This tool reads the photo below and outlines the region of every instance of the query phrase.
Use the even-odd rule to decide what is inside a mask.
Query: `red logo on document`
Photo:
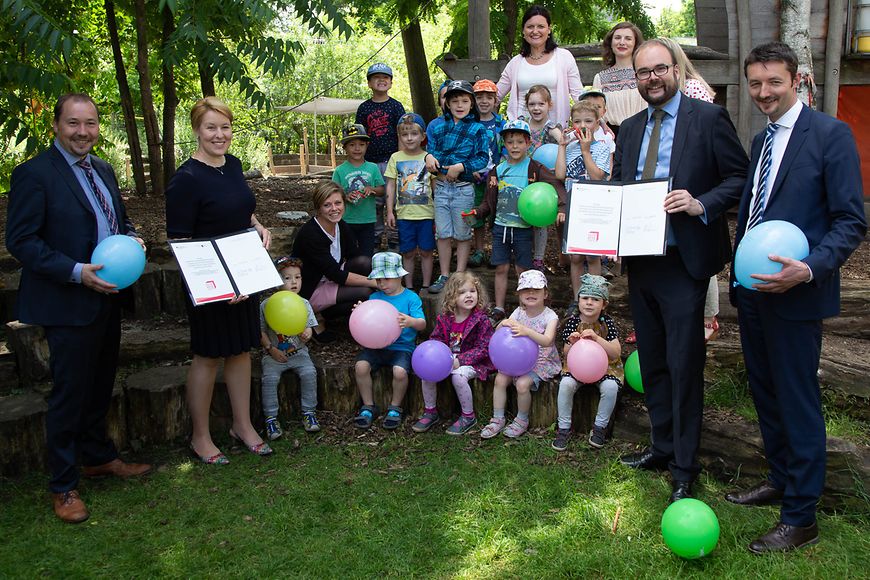
[[[587,241],[593,242],[597,242],[599,240],[600,232],[596,231],[589,231],[587,235]]]

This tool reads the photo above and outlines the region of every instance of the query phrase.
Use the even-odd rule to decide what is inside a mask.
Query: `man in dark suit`
[[[783,264],[778,274],[753,276],[760,281],[750,289],[731,286],[731,300],[738,308],[742,347],[770,470],[767,480],[752,489],[727,494],[726,500],[743,505],[758,505],[782,502],[779,522],[766,534],[753,541],[748,548],[755,553],[796,549],[819,541],[815,512],[825,482],[826,438],[817,373],[820,355],[823,319],[839,314],[839,268],[867,234],[860,167],[856,145],[850,129],[842,122],[804,106],[797,98],[797,58],[791,47],[775,41],[754,48],[743,63],[749,91],[757,107],[769,118],[768,128],[753,139],[749,176],[740,203],[735,248],[749,229],[766,220],[783,220],[796,225],[805,233],[811,251],[802,261],[771,255],[769,259]]]
[[[90,516],[78,493],[79,472],[76,465],[80,454],[85,477],[144,475],[152,468],[148,465],[122,462],[114,445],[106,433],[106,418],[114,384],[120,341],[120,309],[116,287],[95,275],[102,265],[88,263],[96,244],[112,234],[136,235],[127,217],[114,172],[107,163],[90,154],[99,137],[99,120],[96,104],[85,94],[68,94],[60,98],[55,106],[53,128],[56,138],[50,149],[13,169],[7,214],[6,243],[11,254],[20,261],[22,268],[18,298],[18,313],[20,321],[43,326],[49,349],[53,385],[46,415],[46,438],[54,512],[64,521],[77,524]]]
[[[614,163],[614,179],[627,182],[653,178],[672,178],[672,190],[666,195],[664,207],[669,219],[667,252],[662,256],[626,257],[631,308],[637,334],[639,355],[651,426],[651,447],[639,453],[623,457],[621,462],[635,468],[670,470],[673,484],[671,502],[691,496],[691,486],[700,470],[696,457],[700,439],[703,403],[703,371],[705,360],[703,309],[709,278],[723,269],[731,254],[724,212],[737,203],[745,181],[747,159],[728,115],[724,108],[684,96],[678,91],[680,70],[670,49],[658,40],[646,41],[635,54],[634,63],[639,91],[650,107],[623,122],[619,132]]]

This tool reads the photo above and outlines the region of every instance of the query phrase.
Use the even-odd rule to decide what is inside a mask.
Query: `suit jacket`
[[[795,224],[803,231],[809,241],[810,255],[803,260],[812,269],[813,279],[809,284],[799,284],[782,294],[759,294],[780,317],[790,320],[819,320],[839,314],[840,286],[839,268],[865,237],[867,226],[864,209],[862,179],[857,149],[852,133],[846,123],[804,106],[794,126],[766,204],[762,221],[783,220]],[[752,193],[753,177],[760,156],[764,135],[764,130],[753,138],[751,150],[750,178],[746,181],[739,209],[735,249],[745,233]],[[731,303],[736,303],[732,270]]]
[[[22,322],[47,326],[61,325],[84,326],[92,323],[107,297],[70,280],[75,263],[88,263],[97,242],[97,222],[93,209],[72,170],[61,153],[52,145],[48,150],[15,168],[12,173],[7,214],[6,243],[9,251],[22,265],[18,297],[18,316]],[[109,191],[121,234],[136,233],[127,217],[114,172],[108,164],[92,155],[90,160]]]
[[[706,210],[707,223],[683,212],[669,215],[684,266],[690,275],[697,280],[707,279],[721,271],[732,255],[725,212],[739,201],[746,177],[747,158],[726,110],[719,106],[682,96],[677,116],[672,147],[669,176],[673,179],[672,189],[685,189],[702,202]],[[625,182],[634,182],[648,113],[646,109],[622,122],[618,136],[614,162],[613,179]],[[629,257],[628,266],[630,273],[631,261]]]

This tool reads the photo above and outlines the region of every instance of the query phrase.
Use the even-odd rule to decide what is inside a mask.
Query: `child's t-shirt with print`
[[[566,189],[570,193],[575,182],[589,179],[588,172],[582,152],[581,145],[577,142],[572,142],[566,148]],[[592,141],[590,147],[590,151],[593,161],[599,169],[605,173],[605,180],[610,173],[610,152],[608,146],[603,141]]]
[[[357,110],[355,122],[364,126],[370,142],[365,155],[365,159],[373,163],[386,163],[390,156],[398,150],[398,143],[397,126],[401,117],[405,112],[404,106],[394,98],[390,97],[385,102],[375,102],[369,99],[360,104]]]
[[[429,174],[425,169],[425,151],[417,155],[409,155],[402,151],[398,151],[390,157],[384,176],[396,180],[395,198],[395,207],[398,219],[405,220],[417,220],[434,219],[434,211]]]
[[[528,185],[528,173],[530,160],[527,156],[520,163],[512,164],[505,161],[498,165],[496,170],[498,178],[498,195],[494,223],[505,227],[527,228],[531,226],[519,215],[518,200],[520,194]]]
[[[497,166],[500,163],[503,156],[503,142],[500,133],[505,121],[499,115],[494,114],[492,119],[478,121],[487,129],[487,136],[490,147],[490,162],[487,169]]]
[[[350,162],[346,161],[336,168],[331,179],[340,185],[345,191],[345,205],[344,222],[351,224],[361,224],[374,223],[376,219],[376,196],[371,195],[354,202],[348,201],[347,196],[353,192],[362,192],[367,186],[376,187],[384,185],[383,178],[377,166],[373,163],[365,161],[358,167],[353,166]]]
[[[421,300],[419,296],[411,290],[406,288],[397,295],[388,295],[381,291],[376,291],[370,295],[369,300],[383,300],[393,305],[401,314],[405,314],[413,318],[425,318]],[[398,339],[384,349],[391,350],[411,352],[415,349],[416,343],[416,339],[418,332],[414,328],[406,327],[402,331]]]

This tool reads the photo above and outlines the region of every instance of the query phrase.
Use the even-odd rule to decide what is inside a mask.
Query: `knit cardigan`
[[[489,357],[488,346],[494,331],[491,322],[482,309],[476,308],[470,315],[460,345],[460,351],[457,358],[461,366],[470,366],[474,368],[478,379],[484,382],[495,369]],[[452,325],[455,321],[455,314],[448,312],[444,312],[436,318],[434,328],[428,340],[436,340],[448,344]]]
[[[564,126],[570,117],[570,100],[577,102],[583,91],[583,86],[576,60],[568,50],[558,47],[554,50],[553,57],[545,64],[539,66],[557,66],[557,79],[555,87],[549,87],[554,105],[550,110],[549,119]],[[520,92],[517,84],[518,68],[525,57],[517,55],[508,62],[497,84],[497,98],[500,102],[509,92],[510,96],[508,103],[507,114],[508,120],[516,120],[521,109],[519,101]]]

